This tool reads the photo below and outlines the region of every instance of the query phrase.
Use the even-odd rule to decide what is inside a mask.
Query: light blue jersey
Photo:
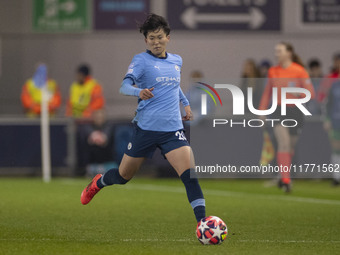
[[[126,74],[125,79],[129,78],[133,80],[133,83],[137,85],[138,89],[134,88],[134,91],[130,93],[125,93],[121,91],[124,94],[128,94],[138,96],[141,89],[150,88],[154,87],[153,93],[154,97],[147,100],[139,100],[137,109],[137,113],[134,120],[141,129],[153,131],[164,131],[168,132],[183,129],[182,119],[179,106],[180,100],[184,106],[189,105],[188,101],[180,88],[180,79],[182,63],[182,58],[178,55],[167,53],[166,58],[159,58],[152,55],[150,51],[149,51],[135,55],[130,65]]]

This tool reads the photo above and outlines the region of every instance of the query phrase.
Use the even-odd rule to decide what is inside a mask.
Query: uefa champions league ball
[[[196,230],[196,235],[198,239],[202,244],[206,245],[211,244],[213,245],[220,244],[226,239],[227,235],[227,227],[223,220],[218,217],[214,216],[210,216],[203,218],[198,224]]]

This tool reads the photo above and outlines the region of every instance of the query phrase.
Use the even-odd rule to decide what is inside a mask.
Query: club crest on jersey
[[[132,143],[130,142],[127,147],[127,148],[129,151],[132,147]]]
[[[175,69],[178,71],[180,71],[180,67],[177,65],[175,65]]]

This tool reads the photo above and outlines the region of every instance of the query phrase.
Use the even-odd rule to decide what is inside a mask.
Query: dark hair
[[[296,54],[294,48],[292,44],[287,42],[281,42],[280,44],[285,46],[287,51],[291,52],[292,56],[292,60],[293,62],[298,64],[302,66],[303,68],[304,66],[304,64],[302,60],[299,55]]]
[[[252,70],[252,74],[250,76],[243,71],[242,76],[244,78],[259,78],[260,76],[260,74],[255,61],[254,59],[246,59],[244,63],[244,64],[248,63],[251,66]]]
[[[271,60],[265,59],[260,62],[260,67],[264,67],[269,69],[272,65],[270,61]]]
[[[85,75],[86,76],[90,75],[91,71],[90,67],[88,65],[84,64],[82,65],[80,65],[77,70],[77,72]]]
[[[311,59],[308,64],[309,69],[315,68],[316,67],[320,67],[321,65],[320,61],[317,59]]]
[[[156,31],[160,29],[163,29],[166,35],[169,35],[170,33],[170,28],[168,23],[164,17],[151,13],[147,16],[147,17],[143,24],[140,24],[139,27],[140,33],[143,33],[144,36],[147,37],[148,32]]]

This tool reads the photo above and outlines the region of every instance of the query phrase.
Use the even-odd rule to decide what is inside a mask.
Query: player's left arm
[[[188,100],[184,94],[181,88],[179,88],[179,97],[180,101],[184,107],[184,108],[186,115],[182,117],[182,120],[189,121],[189,120],[193,120],[193,115],[191,109],[190,104]]]
[[[187,121],[193,120],[193,114],[191,110],[190,104],[187,98],[184,94],[180,86],[179,89],[179,97],[180,101],[184,107],[184,108],[186,115],[182,117],[182,120]],[[182,67],[183,61],[181,57],[179,56],[180,61],[179,65],[181,69]]]
[[[187,105],[191,105],[190,104],[187,98],[184,94],[181,88],[179,88],[179,97],[180,101],[184,107],[189,106]]]
[[[310,91],[311,95],[311,99],[314,99],[315,97],[315,91],[311,80],[309,76],[309,75],[305,69],[303,69],[301,73],[301,86],[306,89]]]
[[[190,105],[188,105],[184,107],[186,115],[182,117],[182,120],[188,121],[193,120],[193,113],[192,113]]]

